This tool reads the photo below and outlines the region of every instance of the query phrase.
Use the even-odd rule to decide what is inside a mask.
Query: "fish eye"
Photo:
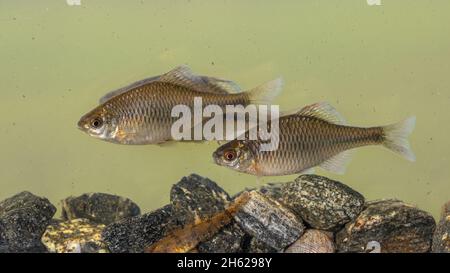
[[[102,119],[98,118],[94,118],[91,122],[91,126],[94,128],[98,128],[102,126],[103,122]]]
[[[237,156],[235,151],[233,150],[228,150],[230,151],[226,151],[223,156],[226,161],[231,161],[235,159],[236,157]]]

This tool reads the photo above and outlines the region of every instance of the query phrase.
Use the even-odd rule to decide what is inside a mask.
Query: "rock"
[[[284,183],[267,183],[259,188],[258,191],[267,196],[273,199],[280,201],[282,201],[282,190]]]
[[[435,227],[435,222],[433,218],[430,214],[415,207],[396,200],[380,200],[367,203],[364,211],[353,221],[345,225],[344,229],[338,232],[336,236],[336,243],[339,252],[368,252],[367,245],[371,245],[379,244],[381,252],[427,252],[430,250],[433,231]]]
[[[450,253],[450,201],[443,206],[440,220],[436,228],[433,238],[432,251],[436,253]]]
[[[243,230],[260,241],[275,249],[280,250],[291,244],[301,236],[304,230],[304,226],[301,219],[284,207],[278,202],[256,191],[252,191],[249,193],[250,199],[236,214],[234,218]]]
[[[181,225],[191,224],[195,221],[204,220],[219,212],[223,211],[230,200],[229,195],[213,181],[195,174],[191,174],[190,176],[184,177],[176,184],[171,188],[170,198],[174,214],[174,216]]]
[[[24,191],[0,202],[0,251],[5,252],[45,252],[46,248],[42,244],[40,239],[46,228],[56,211],[56,209],[47,199],[36,196],[29,192]]]
[[[339,182],[331,180],[325,177],[314,175],[302,175],[293,181],[286,183],[281,186],[281,193],[276,193],[281,196],[279,201],[299,216],[312,227],[316,229],[327,230],[336,230],[340,227],[356,218],[363,208],[364,204],[364,197],[360,194],[349,187]]]
[[[239,253],[243,251],[243,243],[245,232],[237,224],[233,222],[223,228],[215,235],[210,239],[204,242],[202,242],[196,247],[200,253]]]
[[[69,220],[83,218],[88,219],[95,223],[98,223],[107,225],[125,218],[136,216],[140,214],[140,208],[133,202],[130,199],[114,195],[103,193],[93,193],[89,194],[85,194],[77,197],[68,197],[62,201],[62,220]]]
[[[335,253],[335,248],[333,238],[333,233],[314,229],[307,229],[301,237],[284,251],[286,253]]]
[[[104,253],[109,252],[105,244],[101,239],[101,233],[105,226],[106,225],[93,223],[87,219],[73,219],[75,220],[63,221],[56,221],[48,226],[41,240],[49,252],[58,253]]]
[[[186,253],[197,247],[199,243],[207,241],[212,238],[224,227],[232,223],[234,215],[249,201],[250,195],[246,192],[235,199],[223,210],[204,220],[196,221],[171,230],[167,235],[157,242],[145,248],[145,253]]]
[[[106,243],[110,251],[123,253],[130,252],[135,253],[144,251],[144,248],[158,241],[166,235],[175,226],[173,216],[172,206],[168,205],[149,213],[125,219],[119,222],[108,225],[102,232],[102,238]]]
[[[244,252],[249,253],[275,253],[279,252],[278,250],[270,246],[254,237],[252,237],[248,235],[248,242],[244,247]]]

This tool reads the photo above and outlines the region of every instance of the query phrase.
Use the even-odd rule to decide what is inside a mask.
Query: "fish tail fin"
[[[249,95],[251,104],[270,104],[274,99],[276,97],[281,93],[283,85],[283,81],[281,77],[280,77],[276,79],[268,82],[259,86],[248,91],[247,92]]]
[[[410,161],[415,161],[415,156],[409,144],[408,138],[414,129],[416,121],[416,117],[412,116],[400,122],[390,125],[382,127],[384,134],[384,140],[382,145],[392,151],[399,154],[405,158]]]

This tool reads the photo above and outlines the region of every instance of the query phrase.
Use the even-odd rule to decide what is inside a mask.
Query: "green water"
[[[246,90],[281,75],[285,80],[284,91],[276,101],[284,110],[320,101],[329,101],[352,125],[365,126],[390,124],[412,115],[417,115],[417,125],[410,141],[418,161],[412,163],[380,147],[364,147],[356,151],[345,175],[341,176],[319,170],[318,173],[341,181],[359,191],[368,199],[395,197],[419,206],[437,216],[441,205],[450,198],[450,148],[448,136],[450,132],[450,64],[450,1],[382,0],[382,6],[369,6],[365,0],[343,1],[120,1],[81,0],[81,6],[68,6],[65,0],[44,1],[0,0],[0,200],[23,190],[47,197],[54,203],[68,196],[89,192],[105,192],[127,196],[139,204],[145,212],[168,203],[170,186],[182,177],[194,172],[212,179],[231,193],[257,185],[255,177],[213,165],[211,155],[218,144],[178,144],[166,147],[152,146],[120,146],[95,139],[77,130],[76,123],[80,116],[95,106],[99,98],[108,91],[149,76],[161,74],[180,64],[188,64],[195,72],[234,80]],[[289,181],[296,175],[282,177],[265,177],[264,182]]]

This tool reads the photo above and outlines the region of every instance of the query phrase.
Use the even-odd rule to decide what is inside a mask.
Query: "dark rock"
[[[170,198],[175,218],[182,225],[188,224],[200,220],[204,220],[219,212],[223,211],[230,200],[229,195],[213,181],[195,174],[191,174],[190,176],[184,177],[176,184],[171,188]]]
[[[114,195],[103,193],[93,193],[89,194],[85,194],[77,197],[69,197],[62,201],[62,216],[63,220],[69,220],[81,218],[88,219],[96,223],[108,225],[108,224],[119,221],[125,218],[136,216],[140,214],[140,208],[133,202],[130,199]]]
[[[331,180],[325,177],[314,175],[302,175],[293,181],[286,183],[281,186],[280,193],[276,191],[272,190],[270,195],[281,195],[279,201],[299,216],[312,227],[316,229],[327,230],[335,230],[354,219],[355,219],[362,210],[364,206],[364,197],[360,194],[349,187],[339,182]]]
[[[450,253],[450,201],[443,206],[440,220],[436,228],[433,238],[432,251],[436,253]]]
[[[335,247],[333,237],[333,233],[320,230],[312,229],[308,229],[301,237],[284,251],[286,253],[335,253]]]
[[[245,232],[235,223],[231,223],[223,228],[215,235],[210,239],[206,241],[199,244],[197,248],[200,253],[239,253],[243,251],[243,243]]]
[[[46,248],[40,241],[41,237],[56,211],[56,209],[47,199],[36,196],[29,192],[24,191],[0,202],[0,252],[46,252]]]
[[[433,218],[430,214],[415,207],[396,200],[380,200],[367,203],[365,209],[356,219],[351,222],[346,224],[343,230],[339,231],[336,236],[336,243],[339,252],[367,252],[367,244],[379,244],[381,252],[427,252],[430,250],[432,237],[435,226],[435,222]]]
[[[249,253],[276,253],[280,251],[276,249],[261,241],[254,237],[252,237],[248,235],[248,242],[245,246],[244,248],[244,252]]]
[[[257,191],[252,191],[249,193],[250,199],[236,214],[234,218],[244,231],[267,245],[281,251],[285,247],[291,244],[301,236],[304,230],[304,226],[301,220],[294,214],[283,206],[278,202],[264,195]]]
[[[168,205],[150,213],[125,219],[119,222],[108,225],[102,232],[102,238],[111,252],[118,252],[122,253],[129,252],[135,253],[139,252],[143,252],[145,248],[160,240],[170,232],[175,227],[172,206]]]

